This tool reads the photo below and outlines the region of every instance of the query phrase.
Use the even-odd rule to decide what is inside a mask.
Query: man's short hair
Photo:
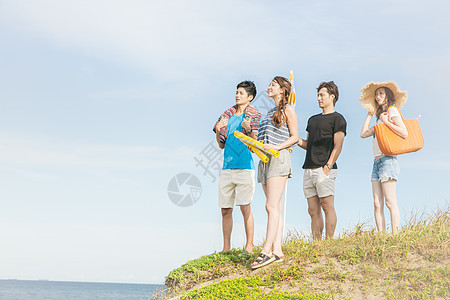
[[[322,88],[326,88],[328,93],[335,96],[335,97],[333,101],[334,106],[338,100],[339,96],[339,93],[337,85],[333,82],[335,81],[330,81],[328,82],[324,82],[320,83],[319,87],[317,88],[317,92],[319,92]]]
[[[251,101],[252,101],[255,99],[257,92],[256,87],[254,83],[255,82],[249,81],[242,81],[237,85],[236,89],[241,88],[239,87],[244,88],[248,95],[248,96],[252,95],[253,97]]]

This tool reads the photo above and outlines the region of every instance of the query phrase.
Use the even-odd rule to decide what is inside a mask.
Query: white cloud
[[[154,97],[154,93],[150,91],[141,90],[137,90],[131,89],[133,90],[111,90],[93,93],[91,93],[87,96],[91,99],[96,100],[121,100],[125,99],[129,100],[150,99]]]
[[[80,223],[76,224],[39,224],[27,225],[16,222],[0,222],[0,239],[9,246],[9,251],[4,253],[0,259],[2,267],[0,271],[0,278],[68,280],[103,281],[139,282],[154,283],[163,283],[165,277],[171,270],[192,259],[221,250],[221,231],[219,223],[173,224],[158,227],[151,224],[139,226],[104,224],[106,225]],[[109,269],[107,273],[101,272],[105,269]],[[244,227],[240,223],[237,227]],[[180,246],[183,250],[180,254]]]
[[[15,136],[0,133],[0,163],[3,169],[33,177],[50,178],[54,172],[63,174],[78,173],[86,173],[100,175],[127,172],[157,171],[163,169],[192,167],[192,158],[196,153],[194,149],[185,146],[177,148],[167,148],[159,146],[141,145],[133,145],[127,146],[77,143],[73,141],[60,141],[45,137]]]
[[[342,3],[287,3],[283,6],[272,3],[262,3],[254,1],[172,1],[164,2],[137,0],[129,1],[109,1],[93,0],[71,1],[43,0],[39,1],[17,0],[2,2],[2,18],[5,25],[48,38],[64,46],[74,47],[82,51],[92,52],[101,57],[115,57],[131,62],[150,71],[158,70],[159,74],[182,80],[188,74],[200,74],[209,68],[225,69],[237,61],[251,63],[277,63],[290,60],[293,54],[299,59],[311,57],[326,59],[325,55],[332,53],[349,60],[362,49],[364,54],[380,47],[391,54],[398,47],[409,47],[414,40],[413,36],[405,36],[401,44],[397,39],[407,32],[406,27],[411,26],[416,29],[415,38],[435,40],[430,38],[430,24],[449,25],[444,15],[435,11],[436,4],[425,4],[421,1],[396,3],[385,1],[376,6],[355,1],[348,1],[347,6],[354,9],[335,11],[342,7]],[[385,42],[377,46],[375,42],[377,31]],[[381,14],[386,20],[375,26]],[[383,30],[392,30],[384,36]],[[397,47],[389,47],[394,42]],[[444,6],[445,1],[438,4]]]
[[[409,157],[402,163],[402,168],[413,170],[416,172],[422,172],[425,170],[445,173],[450,172],[450,161],[441,158],[447,155],[442,153],[442,155],[435,155],[436,159],[421,159]],[[412,154],[415,155],[417,154]]]
[[[419,40],[439,48],[440,40],[439,35],[434,35],[433,26],[439,26],[443,31],[449,21],[444,15],[435,12],[434,5],[425,5],[419,1],[395,3],[384,1],[377,6],[354,1],[346,1],[347,10],[342,8],[342,3],[301,3],[290,2],[282,5],[252,1],[172,1],[164,2],[137,0],[127,1],[71,1],[43,0],[39,1],[18,0],[3,2],[0,14],[0,22],[9,27],[41,38],[45,38],[61,46],[109,61],[124,62],[143,69],[153,76],[149,86],[156,87],[167,86],[167,80],[172,80],[175,87],[171,93],[181,90],[191,95],[195,90],[188,89],[211,80],[211,75],[215,73],[225,76],[237,72],[248,74],[270,73],[292,67],[314,69],[309,73],[319,72],[323,74],[334,70],[347,69],[356,71],[381,63],[389,62],[390,58],[402,59],[416,52]],[[387,19],[377,23],[378,18]],[[377,38],[384,40],[377,44]]]
[[[262,40],[266,31],[241,33],[242,25],[254,23],[251,28],[265,24],[267,11],[256,4],[230,2],[225,5],[206,1],[187,2],[183,1],[158,2],[154,1],[81,1],[65,2],[50,0],[41,1],[12,1],[4,3],[2,8],[4,23],[20,30],[54,40],[62,46],[74,47],[79,50],[93,52],[98,56],[106,57],[111,56],[132,62],[151,71],[156,69],[173,78],[185,78],[184,67],[203,68],[211,64],[217,64],[218,58],[224,64],[234,61],[246,49],[251,49],[251,45]],[[266,42],[265,49],[258,49],[266,56],[277,47]],[[238,7],[241,13],[251,6],[252,13],[247,17],[254,16],[251,20],[235,12]],[[247,50],[249,54],[254,52]]]

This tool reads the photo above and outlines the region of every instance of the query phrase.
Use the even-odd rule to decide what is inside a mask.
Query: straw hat
[[[387,81],[385,82],[372,82],[367,84],[363,87],[361,91],[361,95],[359,101],[363,107],[367,109],[370,113],[374,114],[376,110],[375,96],[375,92],[378,88],[383,87],[387,87],[393,92],[395,101],[394,99],[395,106],[400,110],[406,102],[408,96],[407,91],[401,91],[398,86],[394,81]]]

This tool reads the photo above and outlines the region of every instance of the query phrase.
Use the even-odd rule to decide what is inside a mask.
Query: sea
[[[0,280],[0,300],[147,300],[152,299],[152,295],[160,292],[165,289],[165,285],[149,284],[109,283],[81,282],[51,281],[43,280]]]

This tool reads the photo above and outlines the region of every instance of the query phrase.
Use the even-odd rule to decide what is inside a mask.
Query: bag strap
[[[405,120],[402,114],[398,108],[397,109],[403,121],[404,120]],[[388,112],[389,110],[390,109],[392,109],[390,108],[395,107],[396,109],[395,105],[392,105],[388,107]]]

